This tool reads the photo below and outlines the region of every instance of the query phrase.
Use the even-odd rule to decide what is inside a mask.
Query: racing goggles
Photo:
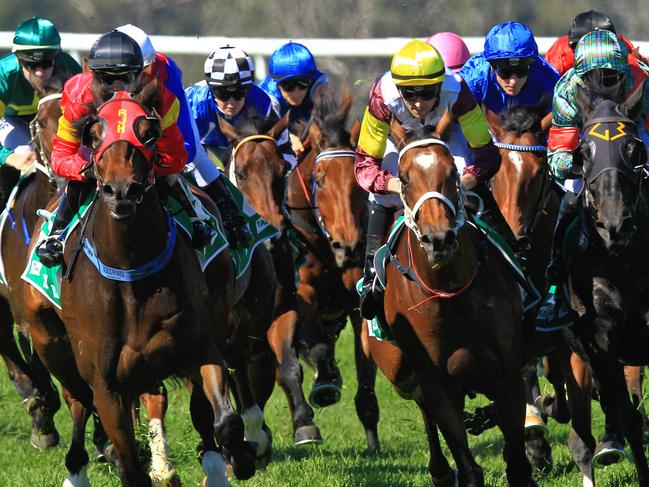
[[[33,51],[23,52],[19,51],[15,53],[21,65],[30,71],[34,71],[39,68],[44,69],[51,68],[54,64],[55,58],[58,54],[58,51],[51,51]]]
[[[140,70],[119,71],[101,70],[93,70],[94,77],[103,85],[106,87],[112,87],[114,83],[119,82],[123,83],[125,87],[132,87],[141,72]]]
[[[506,59],[492,63],[492,67],[501,79],[509,79],[513,77],[522,78],[529,76],[530,67],[533,61],[532,62],[525,60],[519,60],[519,58],[515,58],[511,59]]]
[[[293,78],[277,83],[279,87],[288,92],[294,91],[295,89],[306,90],[311,86],[312,82],[311,78],[302,77],[304,78]]]
[[[399,87],[399,91],[402,97],[407,101],[411,102],[420,99],[424,101],[429,101],[435,98],[439,95],[441,88],[441,83],[438,84],[421,86],[409,86]]]
[[[227,101],[233,99],[236,101],[240,101],[244,99],[247,95],[249,91],[249,87],[243,86],[228,87],[220,86],[210,86],[210,89],[214,97],[222,101]]]

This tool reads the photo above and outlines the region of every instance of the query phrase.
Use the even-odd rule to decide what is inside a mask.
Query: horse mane
[[[426,125],[424,126],[419,126],[408,130],[406,136],[405,142],[408,143],[417,140],[427,138],[440,138],[436,132],[436,126]]]
[[[352,145],[350,133],[345,127],[350,109],[353,102],[353,96],[348,90],[344,91],[340,103],[332,86],[324,85],[317,88],[313,98],[312,122],[317,126],[325,143],[326,147],[343,146],[347,146]],[[298,122],[295,127],[296,133],[305,133],[309,122]]]
[[[525,133],[530,133],[536,136],[537,140],[542,138],[541,116],[534,108],[523,106],[513,106],[504,114],[503,131],[515,133],[520,137]]]
[[[267,134],[277,122],[277,120],[269,117],[264,117],[256,112],[248,117],[239,117],[233,124],[236,130],[237,134],[240,138],[261,134]]]

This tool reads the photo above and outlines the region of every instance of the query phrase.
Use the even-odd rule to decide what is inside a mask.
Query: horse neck
[[[47,207],[48,203],[55,193],[57,189],[56,184],[49,179],[50,178],[38,169],[34,174],[32,182],[23,190],[25,193],[25,199],[23,205],[23,214],[30,229],[33,229],[38,219],[37,210]]]
[[[408,248],[410,246],[411,258],[411,264],[418,277],[430,288],[445,292],[454,292],[460,289],[470,282],[477,271],[479,263],[476,251],[476,242],[470,230],[466,224],[459,230],[457,238],[458,249],[448,262],[442,266],[438,266],[430,262],[425,251],[419,244],[414,234],[410,229],[406,230],[409,235],[404,235],[399,244],[399,260],[403,263],[407,262]]]
[[[160,205],[155,189],[146,192],[142,200],[137,206],[136,214],[132,221],[127,223],[117,221],[111,217],[109,207],[99,196],[91,222],[88,226],[87,234],[93,241],[98,258],[107,266],[125,269],[130,269],[148,262],[161,254],[166,244],[168,232],[167,218]]]
[[[288,196],[291,208],[296,208],[293,212],[298,212],[302,218],[312,224],[317,225],[316,219],[311,207],[313,203],[311,192],[313,181],[313,172],[316,154],[314,149],[310,148],[299,162],[289,180]]]

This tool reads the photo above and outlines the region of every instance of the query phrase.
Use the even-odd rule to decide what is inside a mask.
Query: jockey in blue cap
[[[314,57],[304,45],[290,41],[274,51],[269,60],[269,70],[270,74],[258,85],[271,97],[281,117],[290,109],[289,122],[289,131],[293,133],[296,122],[310,120],[313,105],[312,98],[317,88],[322,85],[328,83],[327,75],[318,70]],[[294,152],[298,155],[304,150],[298,136],[291,135],[291,141]]]
[[[471,57],[460,71],[460,76],[464,79],[476,100],[480,104],[498,115],[517,105],[536,106],[545,95],[547,99],[547,112],[551,111],[551,100],[554,87],[559,78],[558,72],[539,55],[537,44],[531,31],[526,25],[516,22],[506,22],[494,26],[485,37],[484,51]]]

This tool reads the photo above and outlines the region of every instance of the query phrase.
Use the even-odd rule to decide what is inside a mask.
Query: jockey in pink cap
[[[465,43],[461,37],[451,32],[440,32],[429,37],[426,41],[438,50],[442,57],[446,66],[455,72],[459,72],[463,65],[470,57],[470,53]]]

